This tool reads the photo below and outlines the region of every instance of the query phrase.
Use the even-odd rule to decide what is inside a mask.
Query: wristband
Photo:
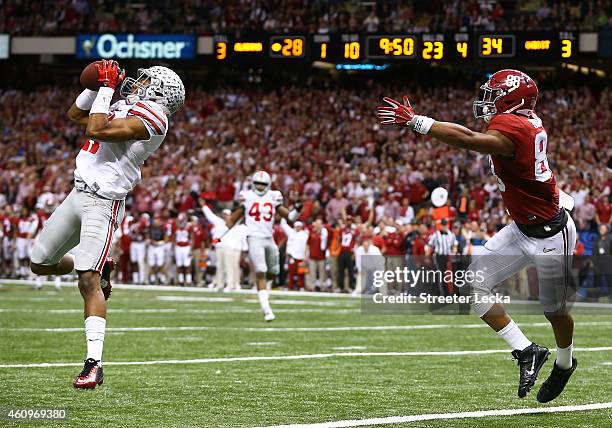
[[[86,111],[90,110],[94,101],[98,94],[98,92],[87,89],[84,89],[77,97],[75,103],[76,107],[82,110]]]
[[[415,115],[411,121],[408,124],[409,127],[416,132],[423,134],[427,134],[435,121],[435,120],[427,116]]]
[[[93,103],[90,111],[90,115],[98,113],[108,114],[112,98],[115,92],[113,88],[104,87],[100,87],[97,95]]]
[[[288,219],[293,222],[294,221],[299,217],[299,212],[296,210],[294,209],[290,211],[288,215]]]

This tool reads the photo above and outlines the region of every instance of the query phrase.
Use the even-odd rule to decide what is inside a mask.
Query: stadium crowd
[[[283,192],[286,206],[304,202],[298,225],[277,224],[275,238],[281,248],[283,272],[276,285],[282,287],[342,291],[354,290],[360,255],[382,253],[390,264],[400,262],[407,256],[441,251],[435,237],[437,230],[454,234],[448,254],[469,254],[509,221],[485,155],[453,149],[406,130],[380,128],[373,112],[383,94],[390,95],[398,91],[370,82],[358,89],[287,86],[280,90],[220,88],[212,91],[190,89],[185,107],[172,118],[167,140],[142,168],[143,180],[128,198],[126,216],[117,236],[113,255],[120,263],[116,278],[124,282],[177,283],[236,288],[249,283],[249,265],[242,238],[238,237],[230,251],[221,250],[213,226],[232,208],[238,192],[249,187],[250,174],[259,169],[271,171],[275,188]],[[8,90],[0,91],[0,230],[3,234],[1,276],[26,277],[29,248],[47,216],[71,189],[75,156],[82,144],[83,130],[68,121],[65,113],[77,89],[43,87],[31,92]],[[586,86],[542,91],[537,110],[549,133],[548,158],[560,187],[575,198],[574,215],[581,239],[578,251],[587,255],[601,247],[610,254],[610,238],[612,173],[605,165],[611,155],[612,91],[605,89],[595,94]],[[482,130],[471,114],[474,91],[453,87],[412,89],[411,101],[419,113]],[[438,186],[450,192],[445,207],[432,208],[430,194]],[[189,266],[177,268],[178,247],[189,247]]]
[[[346,31],[388,32],[409,31],[423,32],[430,31],[508,30],[527,29],[593,30],[610,25],[610,0],[574,0],[520,0],[397,0],[384,2],[303,0],[195,0],[180,2],[157,0],[144,2],[135,0],[122,1],[62,0],[54,2],[38,0],[11,0],[2,2],[0,13],[0,33],[23,36],[54,35],[72,35],[77,33],[118,32],[178,33],[183,32],[204,35],[237,31],[262,30],[274,32],[298,31],[319,32]]]

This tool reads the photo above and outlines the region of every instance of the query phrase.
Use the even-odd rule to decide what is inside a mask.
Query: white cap
[[[305,225],[300,221],[296,221],[294,224],[295,227],[302,227]]]
[[[227,209],[223,209],[222,212],[223,215],[231,215],[231,210],[226,208]]]

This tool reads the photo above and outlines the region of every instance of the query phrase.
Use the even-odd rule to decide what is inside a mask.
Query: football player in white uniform
[[[110,274],[113,262],[107,259],[115,230],[120,226],[124,212],[125,197],[141,179],[140,165],[163,143],[168,127],[168,117],[177,111],[184,102],[185,92],[181,79],[171,69],[157,66],[139,70],[137,78],[124,78],[125,74],[115,61],[102,60],[97,63],[99,91],[84,90],[69,109],[68,116],[71,120],[86,127],[84,144],[76,159],[75,187],[51,216],[39,236],[32,251],[31,270],[38,275],[64,275],[76,270],[79,278],[78,285],[84,301],[84,308],[87,354],[84,367],[73,383],[76,388],[92,389],[104,381],[101,362],[106,320],[106,300],[110,293]],[[111,105],[111,100],[119,83],[122,99]],[[74,256],[66,253],[80,243]]]
[[[266,321],[273,321],[275,317],[270,306],[268,292],[266,288],[266,275],[275,276],[279,274],[279,250],[273,239],[273,229],[276,213],[288,220],[293,222],[298,218],[301,204],[297,202],[291,211],[283,205],[283,197],[280,191],[270,190],[271,178],[266,171],[257,171],[252,178],[253,187],[251,190],[241,191],[239,195],[240,206],[227,219],[226,224],[230,228],[244,215],[247,229],[247,237],[249,256],[255,268],[258,293],[258,298]]]

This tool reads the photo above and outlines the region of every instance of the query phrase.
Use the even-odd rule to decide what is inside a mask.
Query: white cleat
[[[266,322],[270,322],[274,320],[275,319],[275,315],[271,312],[264,314],[264,319]]]

